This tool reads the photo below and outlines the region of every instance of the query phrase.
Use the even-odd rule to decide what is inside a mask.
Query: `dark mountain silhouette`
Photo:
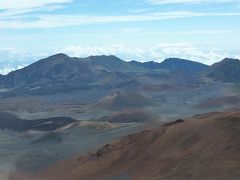
[[[239,60],[231,59],[226,59],[219,63],[214,64],[210,69],[209,66],[196,62],[183,59],[173,58],[167,59],[160,63],[154,62],[153,61],[142,63],[135,61],[127,62],[122,60],[115,56],[93,56],[82,58],[70,57],[64,54],[57,54],[44,59],[40,60],[22,69],[11,72],[8,74],[0,77],[0,87],[3,91],[0,91],[0,96],[13,96],[25,94],[29,95],[40,95],[71,92],[77,90],[83,90],[102,89],[110,91],[120,88],[130,89],[143,84],[144,86],[143,80],[154,81],[158,79],[166,80],[170,75],[172,75],[180,80],[184,80],[186,76],[194,74],[202,74],[207,72],[207,76],[219,81],[230,82],[239,82],[240,77],[239,64]]]
[[[130,76],[124,73],[144,72],[144,68],[130,64],[114,56],[92,56],[85,58],[73,58],[68,56],[64,54],[57,54],[44,59],[40,60],[22,69],[11,72],[9,74],[0,77],[0,88],[5,89],[9,89],[13,93],[25,93],[30,94],[34,93],[39,94],[44,94],[58,92],[66,92],[78,89],[86,89],[94,87],[98,84],[98,85],[103,86],[105,81],[109,81],[109,77],[116,77],[112,80],[122,79],[123,76],[125,80]]]
[[[136,61],[131,61],[128,63],[132,64],[146,68],[151,69],[162,69],[162,67],[161,63],[153,62],[155,61],[143,62],[143,63]]]
[[[165,69],[169,70],[173,72],[178,72],[195,74],[200,73],[208,69],[209,66],[204,64],[188,60],[176,58],[169,58],[160,63],[155,62],[153,61],[141,63],[142,62],[132,61],[128,63],[136,65],[146,68],[151,69]]]
[[[96,65],[97,65],[100,67],[104,67],[105,70],[109,72],[139,72],[144,71],[144,69],[140,67],[122,60],[123,59],[121,59],[117,57],[112,55],[108,56],[103,55],[101,56],[92,56],[85,58],[81,59],[88,62],[91,66]]]
[[[164,69],[167,69],[171,71],[179,72],[188,73],[194,74],[203,72],[207,70],[209,66],[201,63],[196,62],[183,59],[175,58],[170,58],[165,60],[161,63],[161,67]]]
[[[95,74],[91,71],[86,63],[80,61],[76,61],[64,54],[58,54],[36,62],[22,69],[15,71],[11,72],[7,75],[2,78],[1,85],[9,88],[17,88],[25,86],[34,87],[48,86],[66,82],[80,82],[93,81],[95,78]]]
[[[226,58],[220,62],[213,64],[209,70],[208,71],[207,76],[213,79],[218,81],[234,83],[236,82],[240,82],[240,60],[236,59]]]

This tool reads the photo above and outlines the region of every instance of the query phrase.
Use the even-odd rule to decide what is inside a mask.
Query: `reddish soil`
[[[143,180],[147,179],[156,180],[174,180],[191,179],[198,180],[202,179],[231,180],[240,179],[240,111],[236,112],[212,113],[195,116],[191,118],[171,123],[156,129],[146,130],[136,134],[130,135],[105,146],[93,153],[63,161],[56,164],[43,171],[36,174],[32,174],[21,172],[17,172],[11,176],[11,180],[93,180],[110,179],[124,173],[132,179]]]

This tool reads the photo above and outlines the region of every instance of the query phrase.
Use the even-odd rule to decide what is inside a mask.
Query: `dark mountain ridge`
[[[44,59],[40,60],[22,69],[11,72],[2,78],[0,84],[6,88],[12,88],[12,87],[16,88],[24,86],[28,86],[33,87],[49,85],[59,83],[67,82],[72,81],[78,81],[82,82],[87,81],[91,81],[95,78],[95,74],[89,68],[87,64],[81,61],[76,61],[64,54],[57,54]]]
[[[128,63],[133,64],[134,64],[138,66],[141,66],[145,68],[152,69],[161,69],[162,68],[161,63],[156,62],[152,61],[146,62],[141,63],[143,62],[133,61],[135,60],[131,61]]]
[[[236,59],[226,58],[225,59],[219,62],[212,65],[209,69],[207,73],[207,77],[211,78],[218,81],[227,82],[233,83],[240,82],[240,60]]]
[[[185,73],[189,73],[194,74],[203,72],[207,70],[209,66],[204,64],[193,61],[183,59],[175,58],[169,58],[165,60],[161,63],[161,67],[164,69],[167,69],[171,71],[181,72]]]
[[[114,56],[92,56],[85,58],[73,58],[61,53],[49,57],[45,59],[42,59],[22,69],[14,71],[0,78],[0,88],[16,88],[27,87],[36,88],[64,84],[86,84],[95,83],[99,80],[104,79],[107,75],[117,73],[124,73],[129,72],[144,71],[144,69],[140,67],[132,65]]]
[[[129,63],[113,55],[108,56],[104,55],[100,55],[102,56],[90,56],[86,58],[78,58],[78,60],[81,60],[87,62],[90,66],[94,66],[95,65],[100,66],[106,70],[106,71],[111,72],[140,72],[144,71],[144,68]]]
[[[188,73],[193,74],[200,73],[207,70],[209,67],[209,66],[204,64],[193,61],[188,60],[184,59],[176,58],[167,58],[169,59],[165,59],[163,62],[159,63],[152,61],[142,63],[137,61],[132,61],[129,63],[134,64],[145,68],[152,69],[165,69],[173,72],[177,72]]]
[[[207,65],[192,61],[176,58],[169,58],[160,63],[154,62],[153,61],[142,63],[136,61],[126,62],[115,56],[92,56],[84,58],[70,57],[64,54],[60,53],[38,61],[22,69],[11,72],[8,74],[0,77],[0,88],[4,91],[1,91],[1,95],[6,95],[11,96],[17,94],[44,94],[58,92],[67,92],[81,89],[102,88],[109,89],[120,86],[117,83],[124,84],[125,80],[133,81],[151,75],[152,77],[159,78],[167,78],[167,74],[174,74],[176,72],[182,74],[189,75],[202,74],[209,71],[208,77],[219,80],[235,82],[239,80],[238,60],[224,60],[219,65],[218,63],[209,68]],[[223,67],[221,65],[227,61],[228,65]],[[163,77],[163,69],[165,73]]]

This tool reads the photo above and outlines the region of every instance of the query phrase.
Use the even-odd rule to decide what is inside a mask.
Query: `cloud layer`
[[[211,3],[226,3],[235,2],[239,2],[239,0],[147,0],[147,2],[148,2],[155,5],[173,4],[196,4]]]
[[[147,13],[140,15],[117,15],[113,16],[111,15],[107,16],[93,15],[37,15],[33,16],[34,20],[30,21],[24,17],[19,19],[18,17],[4,18],[0,22],[0,29],[34,29],[49,28],[53,28],[71,26],[87,25],[92,24],[112,23],[135,22],[157,21],[161,20],[172,19],[184,18],[201,17],[207,17],[230,16],[240,16],[240,12],[230,13],[215,13],[217,12],[209,13],[189,12],[187,11],[173,11],[169,12],[165,12]]]
[[[49,5],[59,4],[72,2],[72,0],[21,0],[21,2],[18,0],[13,0],[9,1],[0,1],[0,9],[8,10],[25,9],[30,9],[42,7]]]
[[[14,70],[24,67],[28,64],[33,63],[33,62],[42,58],[45,58],[56,53],[62,52],[67,54],[73,57],[85,57],[93,55],[115,55],[127,61],[134,60],[142,61],[143,62],[148,61],[152,61],[160,62],[167,58],[171,57],[175,57],[187,59],[207,64],[212,64],[221,60],[227,57],[236,58],[240,58],[240,55],[236,49],[236,51],[232,50],[217,48],[211,46],[207,44],[200,45],[188,43],[168,43],[166,44],[159,44],[153,47],[148,48],[140,47],[130,47],[126,45],[122,44],[118,44],[114,45],[93,47],[73,46],[61,49],[55,49],[47,51],[34,53],[30,53],[26,50],[21,50],[12,48],[0,49],[0,59],[5,59],[5,61],[0,61],[0,74],[6,74]]]
[[[182,58],[200,62],[202,63],[209,64],[209,65],[219,61],[225,58],[225,57],[240,58],[240,54],[236,52],[230,51],[225,49],[215,48],[208,45],[197,45],[189,43],[168,43],[164,44],[159,44],[155,46],[150,48],[136,47],[131,47],[124,45],[116,45],[100,47],[84,47],[74,46],[64,49],[58,51],[63,52],[72,56],[81,57],[85,57],[91,55],[102,55],[102,54],[119,56],[125,60],[136,60],[144,62],[145,61],[151,61],[151,60],[155,61],[160,62],[167,58],[174,57]]]
[[[67,8],[69,4],[77,3],[77,1],[71,0],[21,0],[21,4],[18,0],[12,0],[10,1],[0,1],[0,29],[35,29],[54,28],[74,26],[79,26],[97,24],[123,23],[136,22],[158,21],[163,20],[184,18],[203,17],[235,16],[240,16],[239,11],[229,12],[199,11],[195,9],[187,10],[188,11],[179,9],[171,10],[165,11],[167,10],[160,11],[155,9],[149,10],[152,8],[139,8],[134,10],[122,11],[125,13],[119,13],[99,14],[94,11],[91,11],[91,6],[88,7],[89,11],[88,13],[82,13],[81,10],[74,13],[64,13],[64,11],[60,13],[54,13],[56,9],[61,8]],[[192,3],[196,4],[211,3],[221,3],[240,2],[240,1],[228,0],[142,0],[146,3],[152,5]],[[100,6],[99,1],[93,1],[95,6],[99,6],[99,9],[104,8]],[[48,9],[49,10],[54,12],[49,13]],[[122,2],[129,3],[128,1],[124,1]],[[113,0],[109,5],[114,2]],[[171,7],[166,9],[172,9]]]

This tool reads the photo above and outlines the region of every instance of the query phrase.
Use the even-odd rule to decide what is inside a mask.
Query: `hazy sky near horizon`
[[[173,57],[186,58],[204,63],[211,64],[225,57],[240,58],[240,0],[8,0],[10,1],[0,0],[0,74],[5,74],[12,70],[22,67],[44,57],[60,52],[66,53],[71,56],[85,57],[91,55],[112,54],[126,60],[131,60],[146,61],[153,60],[159,62],[168,57]]]

